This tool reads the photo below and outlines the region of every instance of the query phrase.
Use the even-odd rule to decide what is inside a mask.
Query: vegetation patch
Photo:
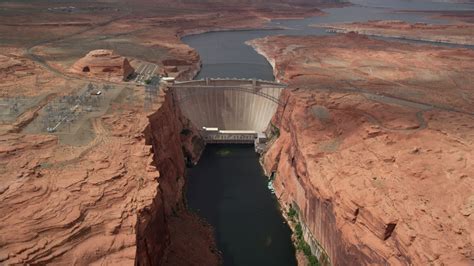
[[[271,131],[271,135],[276,137],[277,139],[280,135],[280,131],[278,127],[277,127],[272,123],[270,123]]]
[[[217,151],[217,155],[223,157],[227,156],[231,154],[231,151],[228,149],[224,148],[222,149],[221,149]]]
[[[183,128],[180,133],[180,134],[185,136],[189,136],[192,132],[190,129],[184,128]]]
[[[290,207],[287,213],[288,219],[292,222],[296,222],[298,219],[298,215],[297,211],[293,208],[294,207],[290,205]]]
[[[316,257],[312,254],[311,249],[309,245],[304,239],[302,227],[298,219],[298,212],[295,210],[291,204],[289,210],[288,208],[287,216],[289,221],[293,224],[294,224],[295,244],[297,250],[302,252],[304,254],[308,261],[310,266],[317,266],[321,265]]]

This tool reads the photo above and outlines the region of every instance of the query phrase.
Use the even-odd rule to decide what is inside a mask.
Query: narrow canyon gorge
[[[161,95],[158,109],[149,113],[134,109],[122,110],[120,114],[108,115],[95,122],[94,126],[113,130],[114,134],[98,136],[95,150],[82,150],[77,160],[73,151],[69,154],[56,149],[57,139],[49,137],[25,137],[18,134],[2,139],[1,159],[21,163],[21,170],[7,185],[1,187],[2,213],[8,214],[3,218],[4,222],[16,227],[15,233],[2,226],[0,260],[2,264],[55,263],[61,264],[124,263],[143,265],[182,265],[190,263],[197,265],[218,265],[220,259],[218,251],[215,247],[212,230],[203,220],[187,211],[184,198],[185,172],[186,163],[194,164],[205,146],[189,121],[180,114],[170,95]],[[23,217],[14,215],[16,209],[22,209]],[[26,149],[33,151],[27,154],[21,152]],[[76,169],[76,165],[81,165],[83,170]],[[47,213],[57,213],[53,217]],[[30,180],[22,185],[24,179]]]
[[[474,166],[474,38],[473,9],[461,9],[458,4],[435,2],[408,11],[420,1],[341,1],[337,0],[207,1],[58,1],[42,0],[36,1],[0,2],[0,228],[0,265],[266,265],[270,258],[278,265],[473,265]],[[212,131],[244,131],[254,139],[232,149],[217,145],[206,148],[207,127]],[[201,190],[191,191],[191,173],[207,177],[212,166],[220,169]],[[189,196],[204,197],[209,193],[219,194],[201,201],[213,207],[211,220]],[[223,229],[238,237],[223,240]],[[244,233],[252,234],[251,244],[245,245]],[[249,176],[262,179],[246,183]],[[237,245],[228,244],[239,237]],[[206,93],[194,93],[204,87]],[[245,168],[253,168],[250,175]]]
[[[153,165],[158,171],[157,183],[158,190],[154,197],[152,205],[140,212],[137,224],[137,264],[142,265],[180,265],[188,263],[199,265],[217,265],[219,260],[219,254],[215,246],[212,230],[208,225],[194,214],[189,213],[186,206],[184,197],[186,164],[196,164],[205,146],[203,141],[192,124],[182,115],[180,110],[173,100],[171,94],[165,94],[164,100],[159,109],[149,116],[149,124],[145,130],[146,144],[151,145],[153,157]]]

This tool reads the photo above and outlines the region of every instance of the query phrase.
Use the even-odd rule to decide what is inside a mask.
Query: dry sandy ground
[[[136,262],[137,246],[140,261],[149,263],[161,260],[172,265],[217,264],[219,260],[209,228],[183,209],[182,194],[184,163],[181,145],[190,146],[191,139],[183,139],[178,133],[188,124],[158,97],[153,108],[155,133],[143,133],[150,123],[143,105],[143,88],[129,83],[117,83],[113,85],[130,88],[115,98],[96,116],[89,117],[86,124],[91,140],[79,145],[67,145],[59,141],[57,136],[43,133],[27,134],[21,131],[36,118],[46,104],[61,96],[74,94],[87,82],[103,84],[100,79],[89,79],[66,72],[75,61],[93,49],[111,49],[131,60],[155,63],[161,68],[176,66],[180,78],[191,78],[199,68],[199,56],[179,39],[182,35],[210,30],[259,27],[271,17],[300,17],[321,12],[302,0],[292,7],[283,1],[274,1],[270,8],[264,8],[259,4],[242,6],[231,1],[219,6],[207,3],[171,5],[166,1],[145,1],[96,3],[0,2],[0,81],[1,97],[25,96],[28,103],[18,118],[0,125],[0,211],[5,214],[0,220],[0,263],[47,263],[82,264],[87,263],[132,264]],[[473,112],[472,77],[472,51],[396,45],[355,36],[324,39],[267,39],[261,48],[276,65],[277,77],[307,92],[286,98],[295,107],[280,111],[279,117],[295,115],[292,123],[275,121],[282,129],[282,138],[269,155],[276,154],[281,146],[304,157],[296,162],[308,161],[307,174],[301,174],[307,194],[349,206],[343,210],[337,209],[334,238],[341,236],[340,245],[366,244],[376,255],[364,249],[353,257],[363,262],[380,259],[403,260],[409,258],[415,262],[465,262],[472,250],[468,229],[472,227],[472,198],[467,198],[467,191],[472,191],[472,118],[467,113]],[[325,117],[324,109],[316,108],[313,115],[308,111],[316,103],[328,108],[334,118],[324,132],[314,117]],[[334,261],[349,257],[336,245],[326,245]],[[341,92],[312,92],[315,87],[350,90]],[[358,213],[357,223],[342,228],[341,221],[353,219],[354,213]],[[78,7],[73,12],[47,9],[71,5]],[[298,179],[281,168],[281,175],[290,183]],[[314,219],[307,218],[311,229],[322,242],[326,239],[317,234]],[[397,224],[387,241],[383,241],[389,223]],[[182,232],[197,231],[202,238],[187,238]],[[322,184],[315,178],[321,170],[329,179]],[[314,204],[300,196],[295,201],[304,209],[305,204]],[[279,164],[293,169],[282,161],[293,162],[284,152]],[[439,191],[454,191],[450,198]],[[294,195],[292,185],[288,186],[288,195]],[[396,207],[384,195],[393,196]],[[200,247],[192,252],[186,252],[192,246]],[[308,205],[306,210],[316,210],[316,206]],[[385,99],[377,93],[394,96]],[[361,96],[359,89],[364,89],[368,93]],[[341,167],[334,170],[336,160]]]
[[[317,82],[319,88],[330,89],[365,90],[370,92],[389,95],[443,108],[474,113],[473,103],[474,61],[474,52],[469,49],[456,49],[442,48],[426,45],[411,45],[406,43],[382,41],[371,39],[362,35],[351,33],[333,37],[313,37],[299,38],[286,36],[265,38],[250,42],[276,66],[275,73],[280,80],[291,81],[295,86],[310,87],[312,82]],[[282,57],[275,57],[275,55],[285,55]]]

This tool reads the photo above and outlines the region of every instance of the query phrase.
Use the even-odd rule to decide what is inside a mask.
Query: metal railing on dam
[[[176,102],[178,103],[183,114],[199,129],[207,127],[218,128],[222,130],[249,130],[257,132],[261,132],[265,131],[279,104],[282,104],[279,98],[282,91],[287,86],[281,83],[254,79],[206,79],[181,82],[176,82],[170,85],[171,91]]]

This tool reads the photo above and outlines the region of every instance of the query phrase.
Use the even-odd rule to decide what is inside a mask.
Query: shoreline
[[[275,81],[280,82],[282,81],[278,78],[279,74],[280,74],[276,66],[276,60],[268,55],[257,43],[254,42],[258,39],[254,39],[252,40],[246,41],[245,44],[251,47],[259,54],[265,58],[272,68],[272,70],[274,77]],[[264,37],[262,38],[267,38],[268,36]]]

